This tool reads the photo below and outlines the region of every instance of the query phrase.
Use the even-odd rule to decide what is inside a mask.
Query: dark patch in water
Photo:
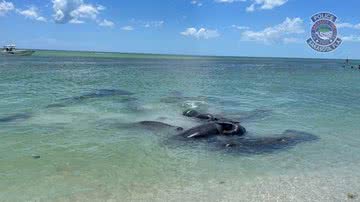
[[[183,135],[177,135],[171,138],[167,142],[166,140],[167,144],[187,146],[202,145],[206,148],[212,151],[222,151],[231,154],[247,155],[251,155],[268,154],[289,149],[301,143],[310,142],[315,141],[320,139],[316,136],[309,133],[293,130],[288,130],[283,133],[279,135],[270,135],[267,137],[238,136],[225,136],[216,134],[214,135],[208,134],[206,138],[196,139],[184,137]]]
[[[185,138],[198,139],[205,138],[209,138],[209,137],[221,135],[222,136],[241,136],[245,135],[246,131],[247,130],[238,123],[228,122],[214,121],[216,122],[211,122],[198,126],[195,127],[185,131],[178,135]]]
[[[178,97],[184,97],[184,93],[180,91],[174,90],[175,91],[171,91],[169,94],[169,96]]]
[[[226,152],[237,154],[261,154],[272,153],[278,151],[289,149],[297,145],[302,143],[314,141],[319,140],[319,138],[312,134],[304,132],[293,130],[288,130],[280,135],[271,135],[267,137],[249,137],[239,138],[236,140],[226,140],[222,142],[217,143],[216,147],[220,149],[226,148]]]
[[[142,121],[134,124],[144,128],[153,130],[170,129],[176,129],[178,131],[182,131],[183,129],[183,128],[175,126],[161,122],[155,121]]]
[[[94,98],[98,98],[114,96],[129,96],[134,94],[130,92],[125,90],[113,89],[99,89],[101,90],[96,90],[93,92],[85,94],[78,96],[62,99],[64,101],[72,100],[77,101],[81,101]]]
[[[169,129],[173,129],[177,131],[182,131],[183,129],[183,128],[171,125],[166,123],[155,121],[140,121],[140,122],[124,124],[117,124],[117,127],[120,128],[137,128],[149,130],[155,131],[159,131]]]
[[[236,120],[243,120],[245,118],[234,119],[226,118],[218,115],[206,114],[202,114],[195,110],[186,110],[182,115],[200,120],[206,123],[187,130],[171,138],[170,137],[170,142],[175,142],[180,143],[177,145],[186,145],[205,144],[210,150],[220,150],[236,154],[257,154],[272,153],[276,151],[283,150],[293,147],[301,143],[315,141],[319,139],[318,137],[312,134],[304,132],[292,130],[287,130],[283,133],[279,135],[272,135],[265,137],[253,137],[248,135],[246,129],[240,125],[240,121]],[[268,110],[255,110],[243,117],[247,117],[245,120],[250,120],[264,117],[271,112]]]
[[[48,105],[46,108],[57,108],[66,107],[67,105],[79,103],[84,102],[90,99],[101,98],[119,96],[125,96],[122,101],[125,102],[131,102],[137,100],[136,98],[130,97],[128,97],[135,94],[133,93],[125,90],[117,89],[100,89],[89,93],[83,94],[83,95],[60,99],[60,103],[56,103]]]
[[[0,117],[0,122],[5,123],[18,121],[22,120],[26,120],[31,118],[31,114],[29,113],[18,113],[20,114],[16,114],[1,118]]]
[[[207,113],[201,113],[195,110],[191,109],[189,110],[185,110],[183,113],[184,116],[195,118],[205,121],[221,121],[225,122],[225,121],[237,123],[241,122],[252,121],[262,119],[269,116],[272,112],[271,110],[259,109],[244,113],[244,115],[231,114],[226,117],[222,115],[215,115]]]
[[[348,199],[352,200],[357,198],[358,195],[357,194],[349,193],[347,195]]]
[[[67,106],[64,104],[58,103],[54,103],[56,104],[51,104],[45,107],[48,108],[62,108]]]
[[[164,132],[167,130],[171,130],[173,134],[177,132],[177,131],[181,131],[184,129],[181,127],[175,126],[165,123],[157,121],[144,121],[129,123],[120,123],[119,120],[113,119],[107,119],[109,120],[104,120],[96,124],[98,128],[105,129],[109,128],[126,129],[124,130],[133,129],[140,129],[147,130],[160,133]]]

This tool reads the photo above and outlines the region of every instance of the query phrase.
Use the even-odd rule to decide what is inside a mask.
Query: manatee
[[[155,121],[139,121],[141,122],[130,123],[126,123],[116,124],[116,127],[120,129],[138,128],[143,129],[155,131],[159,131],[164,130],[173,129],[176,131],[182,131],[183,129],[182,127],[174,126],[166,123]]]
[[[186,138],[190,138],[194,139],[199,138],[206,138],[219,135],[229,136],[234,135],[242,136],[246,133],[246,129],[239,124],[230,122],[210,122],[190,129],[183,132],[183,133],[179,134],[179,136]]]
[[[78,96],[67,98],[60,99],[58,103],[51,104],[46,107],[47,108],[56,108],[65,107],[70,104],[74,104],[78,103],[83,102],[90,99],[108,97],[120,96],[124,96],[122,101],[125,102],[132,102],[138,99],[129,96],[133,95],[133,93],[125,90],[115,89],[100,89],[92,92],[88,93]]]
[[[193,109],[188,109],[183,112],[183,115],[189,117],[196,118],[200,120],[213,121],[224,121],[237,123],[241,122],[252,121],[262,119],[270,115],[272,110],[258,109],[248,112],[244,112],[242,115],[232,114],[227,114],[225,118],[223,115],[215,115],[207,113],[201,113]]]
[[[318,137],[310,133],[293,130],[287,130],[280,135],[273,135],[266,137],[249,137],[239,138],[231,140],[222,140],[215,143],[218,150],[219,149],[224,149],[228,152],[238,154],[259,154],[270,153],[291,148],[301,143],[315,141],[320,139]]]
[[[206,124],[200,125],[185,131],[178,135],[184,138],[193,138],[191,139],[199,138],[212,137],[210,136],[220,135],[221,133],[221,126],[215,123],[208,123]]]
[[[205,145],[207,149],[225,151],[236,154],[257,154],[270,153],[290,148],[304,142],[309,142],[318,140],[318,137],[310,133],[293,130],[287,130],[279,135],[272,135],[264,137],[249,136],[245,128],[241,126],[239,120],[250,120],[264,117],[269,114],[270,110],[255,110],[235,120],[222,117],[218,115],[202,114],[195,110],[192,109],[184,111],[183,115],[205,121],[206,123],[187,130],[177,135],[170,139],[170,142],[182,145]]]
[[[225,152],[229,154],[238,155],[251,155],[268,154],[289,149],[301,143],[310,142],[315,141],[320,139],[316,136],[309,133],[293,130],[288,130],[283,133],[279,135],[270,135],[266,137],[246,136],[235,136],[213,135],[203,133],[202,136],[196,136],[189,138],[183,133],[168,140],[166,144],[174,146],[179,145],[184,146],[188,146],[192,147],[197,145],[212,151]],[[211,127],[207,127],[210,131]]]
[[[8,116],[0,118],[0,124],[1,122],[5,123],[17,121],[22,120],[26,120],[30,118],[31,118],[31,114],[29,113],[17,113],[19,114],[15,114]]]
[[[197,111],[193,109],[187,109],[189,110],[185,110],[183,113],[184,116],[191,117],[196,117],[201,114]]]
[[[73,97],[69,98],[61,99],[64,100],[84,100],[93,98],[97,98],[115,96],[129,96],[134,94],[130,92],[125,90],[113,89],[100,89],[89,93],[78,96]]]
[[[195,118],[202,120],[214,121],[217,120],[213,115],[209,114],[202,114],[199,112],[193,109],[187,109],[189,110],[185,110],[183,113],[184,116]]]
[[[66,107],[66,105],[62,103],[55,103],[53,104],[47,105],[46,108],[61,108]]]
[[[153,130],[166,129],[174,129],[178,131],[182,131],[184,129],[181,127],[175,126],[161,122],[155,121],[142,121],[135,124],[138,125],[144,128]]]
[[[214,115],[207,113],[201,113],[193,109],[188,109],[183,112],[183,115],[189,117],[196,118],[200,120],[207,121],[215,121],[226,122],[239,123],[239,121],[226,118],[219,115]]]
[[[169,92],[169,96],[178,97],[184,97],[184,93],[181,91],[175,90],[173,90]]]

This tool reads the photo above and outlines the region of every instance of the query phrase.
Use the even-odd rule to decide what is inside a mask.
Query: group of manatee
[[[192,128],[186,129],[177,126],[173,126],[165,123],[154,121],[143,121],[135,123],[137,126],[151,130],[169,128],[173,128],[174,135],[169,138],[168,143],[183,145],[205,144],[207,148],[213,151],[224,151],[235,154],[258,154],[273,153],[273,152],[290,148],[300,143],[314,141],[318,140],[318,137],[310,133],[293,130],[286,130],[281,134],[273,135],[266,137],[256,137],[249,134],[245,128],[241,125],[239,121],[226,118],[221,116],[204,113],[200,113],[192,108],[183,112],[183,116],[200,121],[200,124]]]
[[[193,109],[188,109],[183,112],[183,116],[200,123],[195,127],[186,129],[157,121],[142,121],[131,124],[135,127],[161,132],[161,129],[172,129],[173,134],[169,137],[167,142],[175,143],[179,145],[187,145],[202,144],[211,150],[218,151],[225,151],[237,154],[258,154],[269,153],[290,148],[300,143],[314,141],[320,138],[310,133],[293,130],[287,130],[281,134],[264,137],[257,137],[250,134],[247,131],[241,124],[241,120],[231,117],[226,117],[218,115],[214,115],[209,113],[201,113]],[[68,105],[83,102],[90,99],[118,96],[130,101],[137,98],[130,97],[134,94],[126,90],[108,89],[100,89],[78,96],[61,99],[56,103],[49,105],[45,108],[64,107]],[[31,113],[20,113],[0,118],[0,123],[7,123],[31,118]],[[253,115],[263,114],[267,111],[258,110],[251,114],[246,116],[251,119]]]

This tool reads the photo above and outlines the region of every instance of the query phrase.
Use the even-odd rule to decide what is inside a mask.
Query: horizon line
[[[87,50],[81,50],[67,49],[69,50],[63,49],[33,49],[23,48],[27,50],[44,51],[54,51],[75,52],[79,52],[100,53],[107,53],[124,54],[128,54],[149,55],[153,55],[174,56],[195,57],[219,57],[240,58],[266,58],[287,59],[303,59],[324,60],[347,60],[345,59],[354,60],[360,60],[360,58],[326,58],[306,57],[296,57],[276,56],[254,56],[224,55],[218,55],[198,54],[184,54],[168,53],[164,53],[144,52],[129,52],[111,51],[107,51]]]

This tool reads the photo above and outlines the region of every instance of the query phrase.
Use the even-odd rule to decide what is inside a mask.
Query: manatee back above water
[[[271,153],[275,152],[289,149],[297,145],[302,143],[316,141],[320,138],[310,133],[300,131],[292,130],[288,130],[279,135],[270,135],[267,137],[248,137],[240,138],[229,140],[222,140],[215,143],[215,147],[220,150],[224,150],[227,152],[235,154],[258,154]]]
[[[190,138],[194,139],[201,138],[208,138],[214,136],[220,135],[225,136],[230,136],[234,135],[241,136],[245,134],[246,133],[246,129],[239,124],[237,123],[230,122],[214,121],[216,122],[211,122],[204,124],[200,125],[185,131],[178,135],[186,138]]]
[[[84,100],[93,98],[97,98],[115,96],[129,96],[135,94],[133,93],[125,90],[115,89],[101,89],[88,93],[82,95],[69,98],[61,99],[64,100],[69,100],[67,99],[76,100]]]
[[[77,96],[66,98],[60,99],[58,103],[51,104],[46,107],[47,108],[57,108],[66,107],[67,105],[81,103],[86,101],[90,99],[101,98],[118,96],[122,96],[123,103],[124,102],[130,102],[135,101],[138,99],[130,96],[135,94],[133,93],[125,90],[117,89],[100,89],[92,92]]]
[[[162,132],[166,130],[173,130],[173,134],[174,133],[184,130],[183,129],[182,127],[175,126],[165,123],[157,121],[139,121],[141,122],[125,123],[113,123],[112,125],[119,129],[143,129],[156,132]]]
[[[6,123],[13,122],[21,120],[25,120],[30,119],[32,115],[30,114],[32,113],[17,113],[19,114],[15,114],[7,116],[0,118],[0,123]]]
[[[212,151],[225,152],[229,154],[236,155],[248,155],[269,154],[282,151],[287,150],[299,144],[309,142],[316,141],[320,139],[312,134],[305,132],[293,130],[287,130],[281,134],[275,135],[270,135],[266,137],[246,136],[235,136],[213,135],[204,135],[199,138],[188,138],[182,134],[174,136],[164,143],[168,145],[174,147],[194,147],[198,148],[198,147]]]
[[[186,139],[193,138],[191,139],[198,138],[207,138],[212,136],[219,135],[221,134],[221,130],[220,126],[215,123],[208,123],[190,129],[185,131],[184,132],[179,134],[178,136],[180,136]]]
[[[174,126],[166,123],[155,121],[143,121],[135,123],[135,126],[138,126],[144,128],[153,130],[170,129],[175,129],[177,131],[182,131],[183,129],[182,127]]]
[[[237,123],[249,121],[259,120],[268,117],[272,112],[271,110],[261,109],[257,109],[252,111],[240,113],[239,112],[235,113],[231,113],[224,115],[205,113],[201,113],[196,110],[192,109],[188,109],[183,112],[184,116],[188,117],[195,118],[202,121],[215,121],[230,122]]]

